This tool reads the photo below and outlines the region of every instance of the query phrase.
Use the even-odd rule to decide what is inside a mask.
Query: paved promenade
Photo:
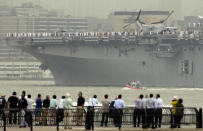
[[[146,130],[150,131],[148,130],[157,131],[203,131],[203,129],[189,128],[173,129],[166,128],[163,128],[159,129],[145,129],[145,130]],[[34,127],[33,131],[57,131],[56,128],[57,127]],[[119,131],[118,128],[96,128],[95,131]],[[7,131],[30,131],[30,129],[28,128],[7,128]],[[144,131],[144,130],[144,129],[141,128],[125,128],[125,127],[120,130],[125,131]],[[75,128],[71,129],[71,131],[85,131],[85,129],[83,128]],[[66,130],[61,127],[60,127],[59,131],[68,131],[68,130],[70,131],[70,129],[66,129]],[[2,129],[2,128],[0,129],[1,131]]]

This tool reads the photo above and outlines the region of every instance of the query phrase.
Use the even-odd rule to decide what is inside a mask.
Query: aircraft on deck
[[[128,17],[129,21],[133,21],[128,24],[124,26],[123,25],[123,29],[125,29],[129,26],[133,24],[136,24],[137,28],[137,32],[141,33],[142,31],[145,35],[145,33],[162,33],[164,31],[169,31],[178,29],[175,27],[166,27],[165,23],[174,12],[175,11],[171,11],[167,17],[163,20],[156,22],[152,22],[154,23],[147,24],[144,22],[140,20],[140,18],[142,11],[140,10],[137,16],[137,18],[136,18],[133,16],[129,18]]]

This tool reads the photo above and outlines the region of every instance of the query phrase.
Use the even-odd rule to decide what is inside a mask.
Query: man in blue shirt
[[[123,108],[125,107],[125,103],[124,102],[122,99],[122,95],[120,95],[122,94],[118,95],[118,99],[114,101],[116,102],[114,103],[115,111],[115,119],[114,123],[117,128],[118,126],[120,130],[121,128],[122,122]]]

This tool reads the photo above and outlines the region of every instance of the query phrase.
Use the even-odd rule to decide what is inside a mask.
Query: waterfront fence
[[[26,109],[8,109],[0,110],[0,127],[4,129],[4,131],[6,131],[6,128],[18,127],[20,126],[22,121],[25,120],[26,126],[28,126],[29,127],[31,131],[33,130],[33,126],[56,126],[57,130],[59,130],[59,127],[64,127],[68,120],[69,127],[70,126],[81,126],[85,127],[85,122],[87,115],[87,107],[84,107],[84,109],[80,109],[74,108],[70,110],[54,109],[34,109],[30,110]],[[186,108],[185,106],[184,110],[184,114],[181,123],[181,125],[191,126],[192,125],[197,128],[202,128],[202,109],[192,108]],[[134,108],[132,107],[127,107],[123,109],[122,124],[122,126],[127,127],[133,127],[134,119],[133,121],[134,113]],[[166,126],[170,127],[172,120],[172,111],[174,108],[163,107],[165,108],[162,108],[162,125],[166,125]],[[94,107],[94,123],[95,127],[101,126],[102,114],[104,110],[100,107]],[[108,119],[108,127],[113,127],[114,125],[113,121],[114,111],[117,109],[107,109],[109,113],[107,114],[112,117]],[[153,115],[153,117],[156,117],[156,113],[154,114],[147,114],[144,110],[144,115],[147,119],[147,115]],[[81,122],[77,121],[82,117]],[[25,112],[25,114],[23,113],[21,112]],[[153,110],[156,111],[156,109]]]

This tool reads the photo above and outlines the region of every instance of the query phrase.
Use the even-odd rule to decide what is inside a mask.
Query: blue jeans
[[[20,119],[21,121],[20,126],[26,126],[25,117],[25,110],[21,110],[20,113]]]

